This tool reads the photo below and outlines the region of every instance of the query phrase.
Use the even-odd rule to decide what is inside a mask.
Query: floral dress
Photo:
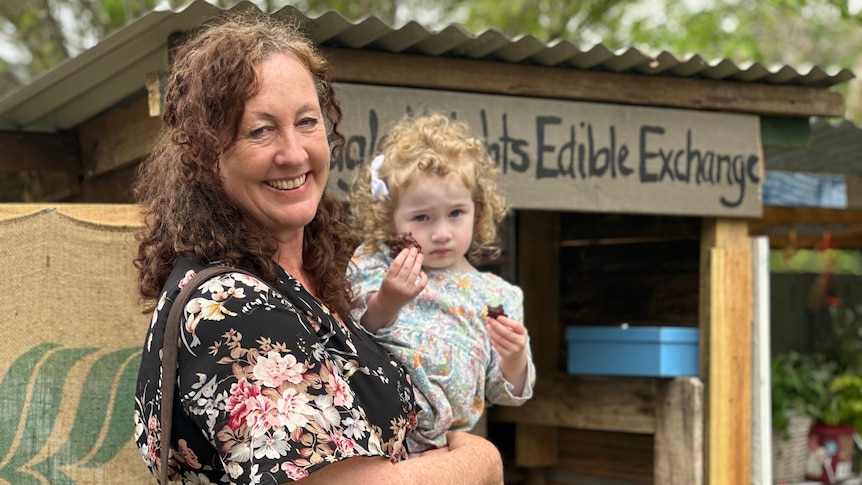
[[[488,305],[495,306],[502,304],[507,315],[518,322],[523,322],[523,294],[521,289],[492,273],[479,272],[457,273],[444,269],[423,269],[428,277],[428,284],[415,299],[403,307],[396,320],[391,326],[379,330],[375,337],[409,368],[415,388],[418,407],[418,428],[408,438],[408,449],[413,453],[446,445],[446,433],[451,430],[470,431],[483,414],[486,401],[491,404],[519,406],[532,397],[536,373],[528,343],[528,365],[527,380],[521,396],[512,394],[514,386],[505,380],[499,366],[500,357],[492,346],[486,331],[484,312]],[[361,245],[354,254],[348,273],[354,296],[352,315],[357,322],[366,309],[366,299],[369,294],[377,291],[392,261],[386,250],[369,255]]]
[[[275,484],[298,480],[331,463],[357,455],[387,457],[393,463],[406,458],[405,437],[416,426],[411,383],[402,366],[358,326],[348,320],[349,331],[335,320],[327,308],[309,294],[296,280],[283,271],[275,289],[244,273],[230,273],[214,276],[193,291],[185,308],[179,339],[176,399],[173,412],[169,479],[171,483],[194,484],[222,483]],[[134,415],[136,441],[147,466],[155,476],[159,476],[161,347],[168,313],[181,288],[204,266],[182,258],[169,276],[145,339],[136,392]]]

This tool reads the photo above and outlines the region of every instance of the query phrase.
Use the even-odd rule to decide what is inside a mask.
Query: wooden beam
[[[7,202],[23,202],[58,201],[71,196],[80,190],[79,175],[73,172],[47,171],[21,171],[0,173],[0,197]]]
[[[700,319],[700,375],[706,385],[705,432],[705,483],[715,485],[749,483],[751,475],[751,371],[752,303],[753,299],[752,280],[751,246],[746,220],[730,219],[704,219],[701,246]]]
[[[516,215],[517,239],[514,250],[517,257],[517,280],[524,293],[524,323],[530,333],[530,342],[533,358],[537,371],[537,381],[541,382],[558,372],[561,334],[559,312],[559,263],[560,239],[559,216],[556,212],[536,211],[521,211]],[[558,456],[557,430],[554,424],[534,426],[528,423],[520,423],[515,427],[516,465],[524,467],[541,467],[555,465]]]
[[[661,482],[654,481],[653,462],[654,449],[652,436],[626,433],[565,429],[560,431],[561,451],[560,464],[549,474],[552,479],[558,476],[560,480],[551,483],[583,484],[648,484],[665,485]]]
[[[73,132],[48,133],[0,131],[0,193],[5,201],[55,201],[75,194],[79,191],[82,172],[82,160],[77,135]]]
[[[464,59],[399,54],[326,47],[323,51],[332,66],[332,77],[335,81],[549,98],[650,106],[746,113],[775,116],[844,116],[844,98],[838,93],[816,88],[674,77],[627,74]]]
[[[526,424],[516,424],[515,429],[515,466],[529,468],[539,468],[552,466],[557,464],[559,457],[558,430],[557,426]]]
[[[768,236],[770,249],[784,249],[788,255],[792,255],[797,249],[818,249],[818,245],[822,243],[825,233],[829,231],[831,244],[837,249],[856,250],[862,249],[862,227],[856,226],[838,230],[824,226],[821,232],[806,234],[797,234],[792,231],[780,234],[771,234]]]
[[[85,167],[85,177],[93,177],[137,162],[150,153],[161,126],[161,118],[149,117],[149,103],[146,95],[141,95],[122,104],[82,124],[79,128],[81,149]]]
[[[77,175],[81,173],[82,168],[80,149],[76,134],[71,132],[49,133],[19,132],[0,131],[0,172],[18,172],[22,171],[39,172],[63,172]]]
[[[79,192],[61,200],[62,202],[80,204],[84,203],[107,204],[132,204],[134,200],[132,189],[138,166],[134,165],[128,165],[124,167],[89,178],[81,185]]]
[[[757,235],[765,235],[768,228],[781,225],[790,225],[798,223],[815,224],[862,224],[862,209],[835,209],[811,207],[794,207],[764,206],[762,218],[752,219],[749,224],[751,233]]]
[[[563,333],[560,327],[559,270],[560,237],[559,214],[555,212],[522,210],[517,212],[517,239],[515,249],[517,265],[517,280],[524,293],[525,323],[530,335],[533,358],[539,374],[553,374],[559,371],[560,343]]]
[[[770,248],[781,248],[790,250],[801,249],[812,249],[823,240],[824,234],[828,232],[832,243],[839,249],[862,249],[862,209],[834,209],[810,207],[792,207],[764,206],[763,218],[749,220],[749,234],[753,236],[768,235]]]
[[[147,91],[148,108],[149,116],[153,117],[157,117],[161,116],[165,100],[165,92],[167,85],[167,71],[148,72],[145,76],[145,84]]]
[[[533,398],[520,407],[497,406],[490,409],[489,418],[493,421],[593,430],[648,434],[655,433],[656,378],[576,376],[559,373],[544,377],[537,382]]]
[[[703,384],[700,379],[691,377],[658,380],[656,416],[656,425],[654,449],[654,483],[666,485],[702,485],[703,478]]]

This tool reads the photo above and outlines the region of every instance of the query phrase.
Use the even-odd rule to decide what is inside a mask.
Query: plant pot
[[[789,418],[789,425],[786,432],[773,430],[772,437],[772,465],[773,483],[794,482],[801,482],[805,478],[806,470],[806,461],[808,454],[808,442],[812,421],[811,417],[800,413],[791,411],[787,413]]]
[[[808,444],[809,452],[806,464],[806,478],[830,484],[834,484],[851,477],[855,445],[853,439],[855,428],[851,426],[836,426],[817,423],[811,429]]]

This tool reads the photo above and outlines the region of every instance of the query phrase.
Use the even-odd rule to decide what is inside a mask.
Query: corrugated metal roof
[[[474,35],[455,23],[435,32],[413,21],[394,29],[376,17],[368,17],[353,23],[334,10],[313,19],[291,6],[277,10],[276,15],[295,16],[303,22],[310,37],[320,45],[413,54],[499,61],[576,69],[711,79],[826,88],[848,81],[855,76],[847,68],[831,74],[816,66],[804,74],[789,66],[771,70],[757,63],[744,67],[725,59],[712,64],[698,55],[682,60],[665,51],[653,57],[633,48],[615,52],[599,44],[585,50],[568,41],[544,43],[530,35],[511,39],[492,29]],[[97,45],[50,71],[27,86],[0,98],[0,129],[32,131],[53,131],[71,128],[143,89],[145,73],[167,69],[166,40],[171,32],[191,29],[203,19],[217,14],[221,9],[202,0],[175,11],[162,7],[146,14],[105,39]],[[231,9],[258,8],[249,2],[241,2]]]

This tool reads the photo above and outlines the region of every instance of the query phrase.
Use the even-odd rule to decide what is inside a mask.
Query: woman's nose
[[[293,129],[286,129],[281,131],[278,140],[278,148],[275,157],[275,164],[288,164],[304,162],[307,158],[307,153],[302,143],[301,139]]]

